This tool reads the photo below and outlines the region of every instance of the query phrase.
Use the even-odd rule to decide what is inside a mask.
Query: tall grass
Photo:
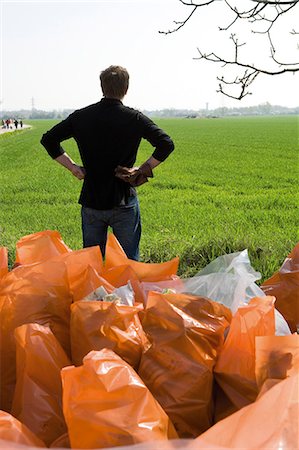
[[[155,178],[138,189],[142,215],[143,231],[141,243],[141,260],[156,262],[166,260],[176,255],[180,256],[180,275],[191,276],[220,254],[238,251],[247,247],[253,267],[262,273],[262,279],[266,279],[279,267],[298,239],[298,117],[294,116],[202,119],[160,119],[156,122],[171,135],[177,148],[165,162],[155,169]],[[41,135],[55,123],[54,121],[31,121],[33,129],[0,136],[0,148],[1,183],[0,192],[1,206],[0,215],[1,245],[9,247],[10,265],[14,259],[15,242],[24,235],[47,229],[58,229],[67,245],[76,250],[81,247],[80,205],[76,204],[82,184],[49,157],[39,143]],[[137,163],[142,162],[153,153],[151,147],[145,140],[140,147]],[[74,140],[64,142],[64,148],[75,160],[80,161]]]

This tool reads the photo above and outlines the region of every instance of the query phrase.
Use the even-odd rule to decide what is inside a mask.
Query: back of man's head
[[[120,66],[113,66],[113,65],[101,72],[100,77],[101,85],[103,93],[105,97],[122,99],[126,94],[128,89],[129,83],[129,76],[128,71],[124,68]]]

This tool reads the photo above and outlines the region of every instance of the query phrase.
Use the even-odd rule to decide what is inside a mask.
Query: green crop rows
[[[160,262],[180,255],[180,275],[191,276],[219,255],[237,251],[247,248],[252,264],[262,275],[262,279],[268,278],[281,264],[298,240],[298,116],[275,116],[270,117],[247,117],[207,119],[160,119],[156,122],[171,135],[176,145],[176,149],[166,162],[156,169],[154,179],[139,188],[143,225],[141,256],[143,261]],[[57,229],[67,244],[74,249],[81,249],[80,207],[77,203],[81,184],[67,171],[50,159],[39,143],[42,133],[54,125],[55,121],[32,121],[33,129],[0,136],[1,198],[0,221],[1,245],[9,248],[10,266],[14,260],[15,243],[24,235],[47,229]],[[141,146],[138,158],[138,164],[151,155],[151,147],[145,140]],[[64,147],[76,161],[80,161],[74,140],[65,142]]]

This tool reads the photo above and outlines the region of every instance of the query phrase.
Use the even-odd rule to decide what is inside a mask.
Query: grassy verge
[[[158,124],[173,137],[177,148],[166,162],[155,170],[155,178],[139,189],[143,226],[141,252],[142,260],[156,262],[166,260],[176,255],[180,256],[180,274],[187,277],[194,274],[219,255],[248,248],[250,259],[255,269],[261,272],[263,279],[267,278],[277,269],[298,240],[298,117],[292,116],[277,117],[200,119],[159,119]],[[10,265],[14,259],[15,242],[24,235],[47,229],[57,229],[67,244],[74,249],[81,248],[80,207],[77,203],[81,183],[50,159],[39,143],[42,133],[53,125],[54,121],[31,121],[32,129],[0,136],[1,185],[0,190],[1,206],[0,217],[1,245],[9,248]],[[137,162],[143,162],[152,152],[150,144],[142,142]],[[70,140],[63,146],[75,160],[79,161],[78,153],[74,142]]]

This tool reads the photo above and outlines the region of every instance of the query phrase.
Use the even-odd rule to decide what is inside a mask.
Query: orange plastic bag
[[[142,325],[152,345],[142,356],[138,373],[146,385],[171,419],[180,437],[195,437],[210,427],[212,423],[212,404],[213,370],[217,356],[223,344],[225,330],[229,325],[231,318],[231,312],[225,306],[203,297],[180,294],[161,294],[150,291]]]
[[[7,248],[3,247],[0,247],[0,281],[8,272],[8,253]]]
[[[176,438],[177,436],[168,417],[131,367],[111,350],[104,349],[99,352],[92,351],[85,358],[81,367],[70,367],[62,369],[63,391],[63,408],[72,448],[103,448],[111,446],[131,445],[135,443],[172,438]]]
[[[128,259],[117,239],[112,233],[109,233],[106,248],[106,252],[105,269],[107,270],[113,267],[123,265],[129,265],[134,271],[137,274],[139,281],[158,281],[170,279],[172,275],[176,275],[179,263],[179,258],[177,257],[169,261],[162,263],[144,263]]]
[[[72,289],[73,299],[74,302],[84,299],[88,295],[97,289],[98,287],[103,286],[108,293],[110,293],[116,288],[106,280],[106,279],[99,275],[97,271],[89,265],[83,271],[77,279],[74,277],[72,285]]]
[[[64,263],[60,262],[47,261],[42,263],[18,267],[6,275],[5,282],[0,287],[0,309],[1,313],[0,330],[0,375],[1,385],[0,398],[1,408],[9,412],[14,392],[16,363],[15,362],[15,342],[13,333],[16,328],[24,324],[33,322],[50,327],[53,333],[68,355],[70,355],[70,339],[69,332],[71,295],[70,294],[66,267]]]
[[[81,277],[84,272],[88,266],[92,267],[100,276],[103,271],[103,260],[101,251],[99,246],[97,245],[93,247],[84,248],[80,250],[76,250],[70,253],[62,255],[55,260],[62,261],[66,264],[70,287],[73,294],[78,287]]]
[[[263,395],[255,402],[243,408],[215,425],[203,434],[190,445],[190,449],[207,448],[207,445],[249,450],[256,449],[282,449],[280,450],[298,449],[299,436],[298,433],[299,386],[298,382],[299,378],[298,373],[280,382]]]
[[[99,246],[91,247],[74,251],[68,248],[61,238],[60,232],[48,230],[26,236],[19,240],[16,245],[16,261],[15,266],[21,265],[27,265],[49,260],[64,262],[66,264],[71,292],[74,296],[76,300],[81,299],[96,288],[87,291],[92,284],[93,285],[96,276],[93,271],[97,274],[101,274],[103,270],[103,262],[101,252]],[[84,295],[80,299],[79,295]]]
[[[100,301],[78,301],[71,306],[71,336],[72,360],[75,365],[81,365],[84,357],[92,350],[100,350],[107,348],[112,350],[136,369],[138,368],[142,352],[147,344],[147,340],[142,328],[138,315],[139,308]]]
[[[21,238],[16,244],[16,256],[15,265],[31,264],[41,262],[62,254],[68,253],[72,251],[63,241],[59,232],[57,231],[47,230],[28,235]]]
[[[113,267],[103,272],[103,277],[117,288],[125,285],[130,281],[132,288],[134,292],[135,302],[143,304],[145,300],[145,296],[137,275],[134,271],[131,266],[127,265],[122,265]]]
[[[228,335],[221,351],[214,370],[217,382],[221,389],[217,391],[216,410],[216,421],[245,406],[252,402],[256,399],[258,392],[255,375],[255,340],[256,336],[273,336],[275,332],[274,305],[275,297],[267,297],[257,298],[251,300],[249,304],[239,308],[233,317]]]
[[[0,448],[7,450],[14,448],[14,443],[28,446],[32,446],[40,448],[46,448],[45,444],[32,433],[28,428],[7,412],[0,411]]]
[[[12,409],[12,414],[30,429],[39,438],[49,446],[52,442],[66,432],[66,426],[63,415],[62,406],[62,388],[60,374],[61,369],[71,364],[62,348],[49,328],[30,323],[19,327],[14,331],[16,342],[17,380]]]
[[[70,443],[68,433],[65,433],[54,441],[50,446],[50,448],[70,448]]]
[[[261,389],[265,382],[269,380],[275,380],[280,381],[299,372],[299,335],[295,334],[294,335],[282,336],[265,336],[256,338],[256,365],[255,369],[258,388]],[[270,384],[275,384],[271,382]]]
[[[272,295],[276,297],[275,307],[285,318],[292,332],[296,332],[299,327],[299,242],[285,260],[279,271],[261,285],[261,289],[265,292],[266,295]]]
[[[116,266],[104,271],[103,275],[106,280],[110,282],[113,286],[118,287],[124,286],[125,285],[130,281],[139,281],[137,274],[134,271],[130,265],[126,264],[127,265],[120,265]]]

